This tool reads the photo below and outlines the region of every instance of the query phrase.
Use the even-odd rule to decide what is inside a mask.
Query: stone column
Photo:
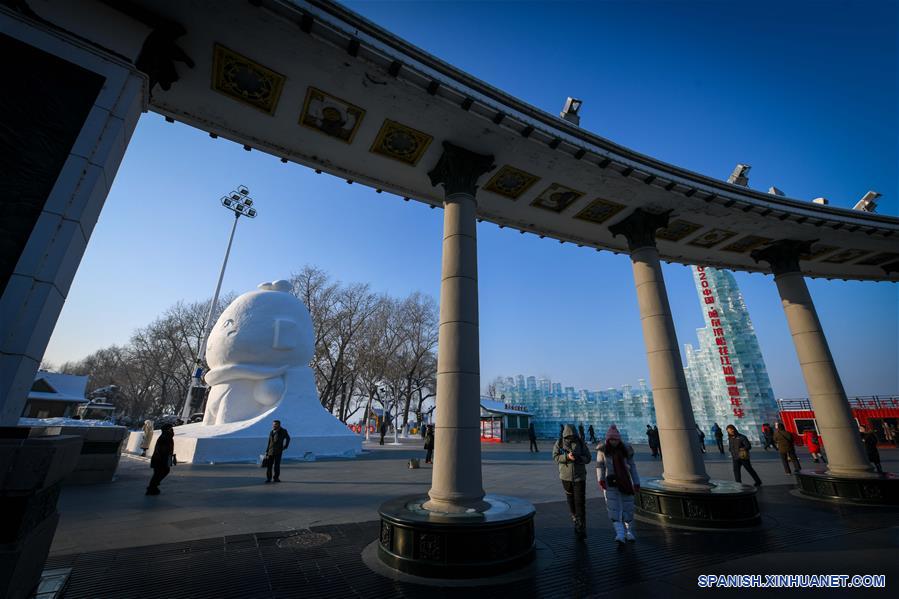
[[[799,267],[800,255],[810,251],[811,241],[782,240],[751,253],[754,260],[768,262],[772,269],[805,381],[810,400],[829,461],[828,470],[835,475],[856,475],[871,471],[872,467],[868,461],[840,378],[804,278]]]
[[[615,235],[623,235],[627,240],[632,262],[655,407],[663,455],[663,479],[666,485],[695,488],[708,488],[708,478],[700,451],[696,427],[657,249],[655,243],[655,232],[668,224],[669,213],[653,214],[638,208],[625,219],[608,228]]]
[[[0,12],[0,55],[17,58],[8,63],[7,76],[18,83],[0,94],[0,179],[4,187],[4,213],[0,220],[0,420],[1,426],[15,426],[21,416],[37,370],[129,140],[148,99],[147,79],[129,62],[41,23],[22,18],[15,12]]]
[[[443,184],[445,190],[437,377],[435,447],[432,486],[425,507],[433,511],[455,513],[486,509],[481,473],[480,442],[480,394],[476,224],[476,184],[479,177],[493,168],[493,156],[477,154],[444,141],[444,152],[429,176],[433,185]]]

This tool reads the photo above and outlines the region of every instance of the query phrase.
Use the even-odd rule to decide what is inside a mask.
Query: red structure
[[[893,431],[899,430],[899,396],[862,396],[848,399],[854,418],[859,426],[870,425],[882,444],[893,446],[895,432],[888,432],[885,423],[891,426]],[[797,444],[803,444],[802,433],[810,429],[818,430],[814,413],[808,399],[778,399],[780,417],[786,429],[798,435]],[[822,438],[823,443],[826,447],[826,438]]]

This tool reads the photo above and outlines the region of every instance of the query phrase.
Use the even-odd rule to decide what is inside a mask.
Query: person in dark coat
[[[585,465],[591,461],[591,454],[584,441],[578,436],[575,427],[566,424],[563,429],[563,438],[555,443],[553,450],[553,459],[558,464],[559,472],[571,516],[575,526],[576,535],[582,539],[586,537],[585,494],[586,486],[586,470]]]
[[[593,425],[591,425],[593,424],[589,425],[587,430],[591,445],[596,443],[595,431]]]
[[[585,430],[583,424],[579,424],[578,427],[578,434],[581,440],[585,442]]]
[[[776,429],[773,434],[773,442],[780,456],[784,470],[786,475],[791,475],[790,469],[788,461],[792,462],[795,474],[799,472],[801,468],[795,449],[795,441],[792,433],[786,429],[782,423],[779,422],[774,425]]]
[[[774,432],[771,427],[767,422],[762,425],[763,442],[764,446],[763,448],[766,452],[769,447],[776,447],[774,440]]]
[[[385,436],[388,430],[388,427],[386,419],[383,419],[379,429],[380,437],[379,444],[384,445]]]
[[[280,420],[274,420],[272,426],[272,430],[269,435],[267,448],[265,456],[267,460],[266,477],[266,483],[273,482],[280,482],[280,467],[283,451],[288,448],[291,440],[287,430],[281,426]]]
[[[734,425],[730,424],[726,428],[728,435],[729,451],[732,457],[734,478],[736,482],[741,483],[741,468],[745,468],[753,479],[756,487],[761,486],[762,482],[758,475],[752,466],[750,460],[751,443],[746,436],[739,433]]]
[[[657,425],[653,427],[653,434],[656,447],[660,458],[663,458],[661,446],[660,435],[659,430]]]
[[[699,441],[699,445],[702,453],[706,453],[705,442],[705,434],[703,430],[697,426],[696,428]]]
[[[424,448],[426,451],[425,463],[432,463],[435,439],[434,425],[428,424],[426,428],[424,443]]]
[[[868,460],[873,463],[877,472],[881,474],[883,473],[879,452],[877,446],[878,440],[876,435],[870,425],[866,425],[860,429],[860,431],[863,443],[865,447]]]
[[[535,428],[533,422],[530,422],[528,429],[528,436],[530,444],[529,448],[529,452],[531,451],[535,452],[539,452],[537,445]]]
[[[161,428],[161,433],[159,438],[156,443],[151,459],[151,467],[153,470],[153,475],[146,490],[146,495],[160,495],[159,483],[170,473],[172,462],[172,457],[174,453],[174,432],[171,424],[164,424]]]
[[[719,425],[715,422],[713,424],[712,431],[716,441],[720,454],[724,455],[725,451],[724,452],[723,437],[723,432]]]
[[[646,434],[648,442],[649,447],[653,458],[657,457],[657,447],[654,440],[654,433],[651,425],[647,424],[646,427]]]

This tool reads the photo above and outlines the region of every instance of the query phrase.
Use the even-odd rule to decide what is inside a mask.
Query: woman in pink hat
[[[607,430],[605,442],[597,447],[596,476],[606,502],[607,511],[616,533],[615,540],[619,543],[636,540],[633,530],[634,510],[634,498],[640,487],[640,482],[634,458],[634,451],[631,445],[622,441],[620,433],[614,423]]]

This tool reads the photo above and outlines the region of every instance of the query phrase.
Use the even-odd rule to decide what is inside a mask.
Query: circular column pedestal
[[[642,519],[654,521],[661,524],[706,528],[733,528],[752,527],[761,522],[755,487],[729,481],[714,480],[708,481],[712,486],[705,490],[695,490],[666,486],[661,479],[649,479],[641,484],[640,491],[635,499],[636,512]]]
[[[425,495],[411,495],[384,502],[379,509],[381,520],[378,556],[384,564],[399,571],[418,576],[434,578],[473,578],[497,575],[527,566],[535,557],[534,517],[535,509],[529,502],[516,498],[486,494],[483,500],[491,506],[486,511],[455,514],[428,511],[421,506],[430,498]]]
[[[823,469],[817,470],[802,470],[796,474],[802,495],[843,503],[862,504],[899,505],[899,477],[896,473],[872,474],[866,476],[852,477],[836,476]]]

